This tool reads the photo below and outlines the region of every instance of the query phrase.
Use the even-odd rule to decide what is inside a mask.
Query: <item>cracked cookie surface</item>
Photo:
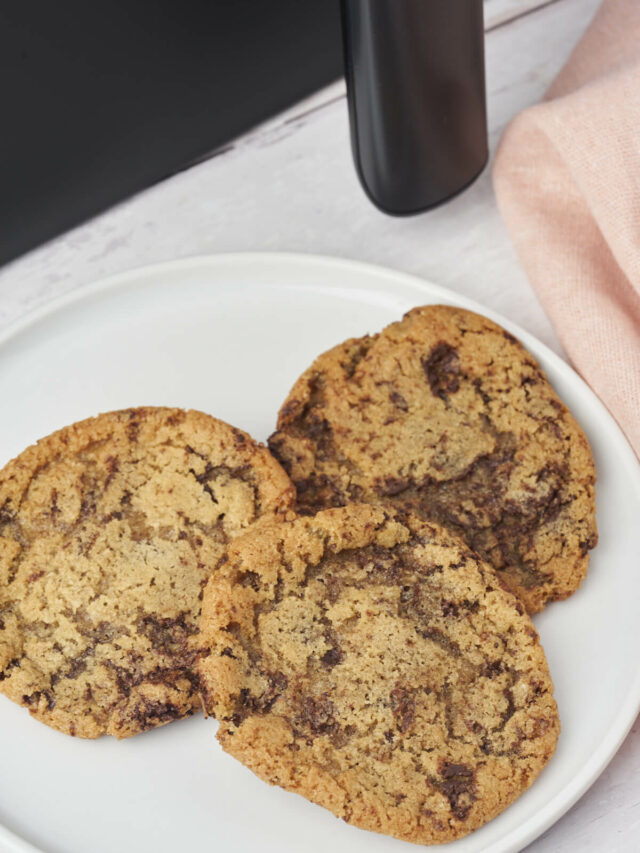
[[[377,335],[350,340],[321,355],[299,379],[280,410],[277,427],[268,444],[296,484],[300,511],[312,511],[353,501],[388,502],[449,527],[491,564],[532,613],[541,610],[548,601],[564,599],[576,590],[587,572],[588,552],[597,542],[594,493],[595,471],[589,444],[577,423],[556,394],[534,359],[513,336],[485,317],[447,305],[416,308]]]
[[[0,691],[47,724],[72,735],[94,738],[104,733],[125,737],[187,715],[200,706],[195,665],[199,652],[198,625],[203,587],[229,541],[259,517],[292,505],[295,493],[285,473],[266,449],[245,433],[200,412],[160,408],[143,408],[104,414],[63,429],[24,451],[0,472]]]
[[[532,783],[555,749],[560,726],[548,667],[534,627],[518,599],[500,585],[494,572],[450,532],[415,516],[380,506],[354,504],[263,526],[234,540],[214,582],[205,587],[201,624],[202,639],[210,653],[198,662],[205,710],[220,719],[218,738],[224,749],[266,781],[301,794],[357,826],[418,843],[439,843],[459,838],[496,816]]]

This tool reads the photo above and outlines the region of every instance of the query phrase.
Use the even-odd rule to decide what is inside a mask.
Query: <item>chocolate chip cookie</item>
[[[199,654],[198,627],[203,586],[230,540],[260,517],[291,505],[295,493],[285,473],[267,450],[244,433],[203,413],[161,408],[142,408],[105,414],[61,430],[27,449],[0,472],[0,690],[43,722],[72,735],[95,738],[105,732],[122,738],[184,716],[200,706],[194,665]]]
[[[439,843],[459,838],[496,816],[532,783],[555,749],[560,726],[548,667],[535,630],[520,601],[500,584],[494,571],[449,530],[393,508],[354,503],[306,516],[265,524],[231,542],[224,564],[204,592],[200,637],[210,652],[198,662],[205,709],[220,720],[218,738],[224,749],[266,781],[307,797],[355,825],[417,843]]]
[[[587,573],[588,551],[596,545],[593,459],[585,436],[532,357],[512,335],[488,319],[465,310],[443,306],[428,306],[414,309],[378,334],[348,341],[321,355],[296,383],[280,411],[277,429],[268,444],[297,486],[300,510],[311,511],[352,501],[388,502],[448,527],[492,565],[533,614],[550,601],[565,598],[575,591]]]

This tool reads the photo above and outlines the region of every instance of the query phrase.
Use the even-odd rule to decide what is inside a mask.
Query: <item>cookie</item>
[[[428,306],[416,309],[378,334],[348,341],[320,356],[295,384],[280,411],[276,430],[268,444],[296,485],[301,511],[312,511],[353,501],[388,502],[443,525],[457,534],[495,568],[532,614],[542,609],[548,601],[564,599],[577,589],[587,572],[588,552],[597,542],[594,496],[595,471],[591,452],[585,436],[532,357],[512,335],[488,319],[465,310],[443,306]]]
[[[439,843],[459,838],[496,816],[532,783],[555,749],[560,726],[548,667],[535,630],[520,601],[500,585],[495,572],[450,531],[412,515],[374,505],[354,504],[265,525],[235,540],[202,602],[201,637],[210,653],[198,661],[204,708],[220,720],[218,738],[224,749],[266,781],[302,795],[355,825],[417,843]]]
[[[198,625],[203,587],[229,541],[258,518],[290,505],[295,497],[288,477],[266,449],[239,430],[200,412],[161,408],[142,408],[104,414],[60,430],[27,449],[0,472],[0,690],[43,722],[66,733],[91,738],[107,733],[122,738],[187,715],[200,706],[194,667],[199,651]]]

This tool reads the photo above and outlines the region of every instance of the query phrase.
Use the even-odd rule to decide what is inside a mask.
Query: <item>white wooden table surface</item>
[[[221,153],[169,179],[0,270],[0,330],[31,309],[101,277],[149,263],[196,254],[254,250],[281,250],[330,254],[364,260],[418,274],[475,299],[521,324],[558,352],[562,352],[554,332],[524,276],[497,212],[488,169],[469,190],[439,209],[417,217],[396,219],[385,216],[368,203],[357,182],[350,155],[344,85],[338,82],[243,137]],[[508,120],[524,107],[538,100],[586,27],[600,0],[486,0],[486,45],[490,140],[492,152]],[[640,849],[640,725],[638,721],[623,746],[596,784],[565,817],[528,848],[529,853],[634,853]]]

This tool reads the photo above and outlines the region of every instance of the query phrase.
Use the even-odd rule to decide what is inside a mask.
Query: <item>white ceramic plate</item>
[[[0,337],[0,465],[40,437],[64,425],[102,411],[145,404],[191,407],[209,412],[265,440],[274,427],[277,409],[299,373],[322,351],[350,336],[377,331],[415,305],[436,302],[456,304],[485,313],[516,334],[536,357],[587,433],[597,458],[599,542],[584,586],[568,602],[552,605],[536,619],[554,680],[563,729],[557,752],[534,786],[503,814],[476,833],[447,847],[451,853],[503,853],[520,850],[561,816],[600,774],[629,729],[640,707],[639,641],[640,469],[634,456],[609,414],[574,372],[537,340],[504,319],[440,287],[395,272],[346,261],[287,255],[231,255],[182,261],[132,272],[90,287],[46,307]],[[401,841],[354,829],[298,796],[267,786],[220,750],[214,738],[215,723],[195,717],[122,742],[73,740],[31,719],[27,712],[0,695],[0,850],[16,853],[36,849],[52,853],[111,853],[116,850],[161,853],[178,850],[271,851],[399,851],[411,849]]]

